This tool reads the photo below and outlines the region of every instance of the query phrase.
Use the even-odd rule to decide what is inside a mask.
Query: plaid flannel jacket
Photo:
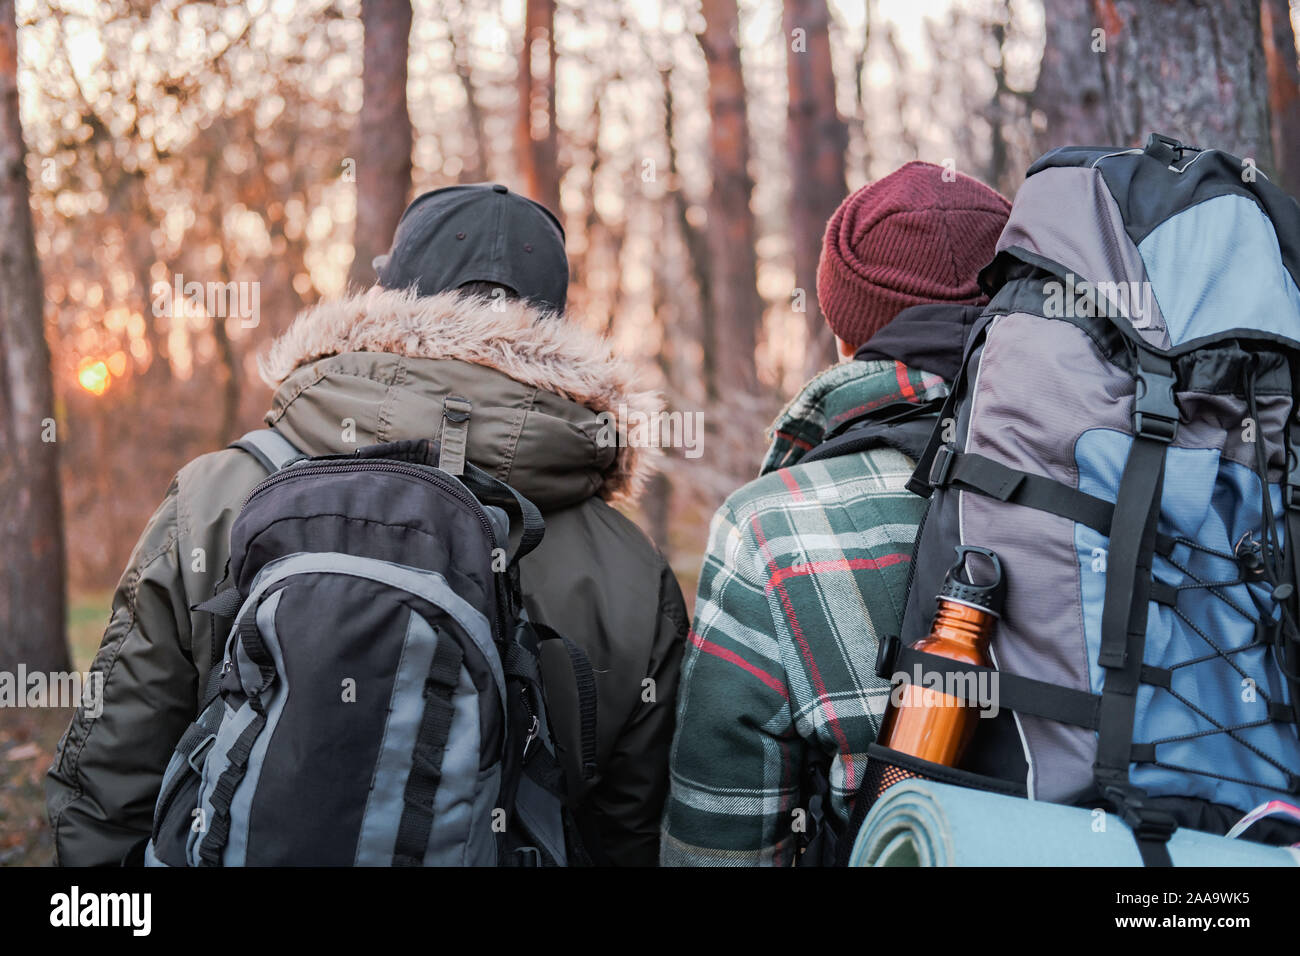
[[[942,378],[884,360],[844,362],[816,376],[777,418],[760,476],[730,496],[713,518],[679,690],[676,733],[671,756],[671,792],[664,819],[660,861],[665,865],[791,865],[797,852],[796,810],[808,806],[801,785],[809,759],[830,759],[831,810],[846,822],[863,771],[866,749],[877,733],[890,686],[873,673],[878,639],[899,632],[912,545],[925,502],[903,489],[914,463],[889,447],[803,465],[798,460],[838,424],[875,407],[899,401],[922,401],[948,393]]]

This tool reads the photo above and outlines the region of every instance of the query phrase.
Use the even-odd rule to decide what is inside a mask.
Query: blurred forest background
[[[691,596],[710,513],[726,493],[756,472],[769,419],[811,374],[834,360],[816,305],[815,272],[823,224],[846,193],[914,158],[948,165],[1013,194],[1032,158],[1056,144],[1139,144],[1152,129],[1249,157],[1283,184],[1300,182],[1300,90],[1292,7],[1284,0],[421,0],[9,0],[0,3],[0,577],[0,668],[87,666],[107,617],[110,594],[142,527],[181,464],[257,426],[271,396],[255,374],[256,356],[307,304],[371,283],[370,258],[385,250],[400,211],[415,193],[456,182],[500,181],[553,207],[566,227],[571,265],[570,317],[608,332],[620,352],[638,357],[675,409],[704,412],[708,438],[699,460],[673,453],[634,517],[667,553]],[[257,283],[261,319],[255,327],[197,309],[157,315],[155,285],[184,281]],[[55,729],[0,735],[0,779],[34,787],[66,714]]]

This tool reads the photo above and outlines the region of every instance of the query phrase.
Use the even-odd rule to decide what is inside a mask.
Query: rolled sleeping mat
[[[849,859],[849,866],[1143,866],[1137,845],[1127,824],[1112,813],[1014,797],[913,778],[894,785],[877,801],[863,822]],[[1276,847],[1179,828],[1170,840],[1169,851],[1174,866],[1300,866],[1300,849]]]

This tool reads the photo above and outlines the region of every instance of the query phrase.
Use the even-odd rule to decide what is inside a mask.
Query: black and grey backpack
[[[930,500],[914,553],[901,638],[883,643],[876,671],[885,678],[921,671],[973,689],[980,673],[912,648],[929,630],[937,593],[959,545],[992,549],[1006,572],[1005,610],[992,643],[1000,712],[980,725],[962,769],[939,768],[873,744],[854,816],[859,820],[881,786],[911,775],[1051,801],[1117,810],[1130,824],[1147,863],[1169,863],[1165,843],[1177,825],[1223,833],[1238,818],[1273,801],[1300,802],[1300,551],[1300,207],[1245,160],[1153,135],[1144,149],[1064,148],[1047,154],[1031,166],[983,282],[993,298],[967,344],[965,361],[909,487]],[[1255,836],[1292,842],[1295,832],[1255,826]]]
[[[406,441],[363,448],[354,454],[305,458],[274,430],[255,431],[237,443],[273,472],[250,493],[233,527],[227,589],[199,608],[232,622],[203,710],[179,743],[164,776],[146,862],[172,866],[307,865],[311,866],[566,865],[584,861],[548,721],[539,665],[539,643],[559,639],[570,652],[580,703],[583,775],[595,773],[595,685],[589,662],[571,642],[528,620],[521,602],[517,560],[536,546],[544,533],[541,516],[529,500],[466,462],[450,427],[442,460],[434,441]]]

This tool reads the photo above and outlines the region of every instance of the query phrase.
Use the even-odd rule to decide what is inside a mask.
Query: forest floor
[[[69,708],[4,708],[0,713],[0,866],[50,865],[53,855],[52,839],[45,812],[44,779],[59,740],[74,712]],[[69,613],[69,638],[74,668],[83,673],[89,668],[109,615],[112,592],[95,592],[74,596]]]

